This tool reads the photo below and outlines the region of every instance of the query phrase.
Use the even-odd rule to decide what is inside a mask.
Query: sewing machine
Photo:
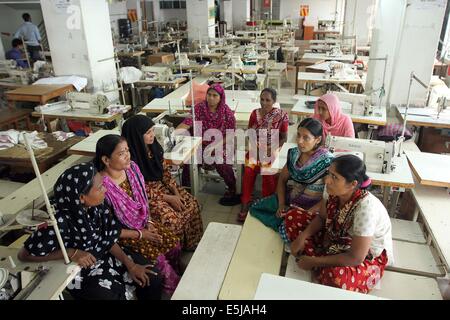
[[[331,46],[331,47],[330,51],[327,52],[327,56],[332,57],[340,57],[344,54],[343,53],[340,46]]]
[[[98,93],[97,94],[77,92],[68,92],[66,97],[69,105],[73,111],[75,109],[90,110],[96,114],[101,114],[106,113],[107,107],[111,104],[109,100],[106,95]]]
[[[341,62],[336,62],[332,61],[329,65],[329,70],[327,70],[324,74],[324,78],[341,79],[343,79],[357,75],[357,71],[355,66],[345,64]]]
[[[173,75],[172,71],[170,67],[145,66],[142,66],[141,70],[143,73],[143,80],[165,81],[169,81],[172,80]]]
[[[325,146],[333,153],[352,153],[357,152],[361,153],[368,172],[381,173],[391,173],[395,168],[392,162],[395,152],[395,143],[387,143],[382,141],[350,138],[333,136],[328,135],[326,139]]]
[[[190,64],[190,62],[187,53],[175,53],[176,60],[175,64],[183,66],[189,66]]]
[[[347,102],[351,104],[351,114],[356,115],[360,115],[369,116],[373,115],[374,109],[371,103],[371,97],[366,95],[360,94],[355,94],[343,92],[330,92],[338,97],[340,101]]]
[[[211,52],[208,45],[206,44],[204,44],[200,49],[201,54],[207,55],[211,53]]]
[[[231,68],[235,69],[239,69],[243,68],[244,65],[241,59],[240,55],[232,55],[231,58]]]
[[[17,65],[16,61],[12,60],[0,60],[0,74],[7,74],[9,77],[9,81],[25,84],[26,85],[30,83],[33,79],[33,75],[31,71],[29,70],[21,69],[17,67]]]
[[[25,300],[39,285],[48,272],[49,270],[47,267],[39,266],[34,270],[23,268],[17,268],[10,256],[9,259],[5,259],[6,263],[2,263],[0,269],[0,301],[9,300]]]
[[[171,139],[172,134],[174,130],[174,127],[170,127],[166,124],[158,123],[153,127],[155,135],[156,138],[163,148],[164,152],[170,152],[174,146],[174,144]]]
[[[17,68],[17,64],[15,60],[0,60],[0,74],[9,74],[9,71]]]

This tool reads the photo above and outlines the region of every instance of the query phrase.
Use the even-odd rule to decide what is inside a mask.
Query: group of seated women
[[[231,206],[241,203],[238,220],[244,222],[248,212],[279,233],[297,259],[299,267],[306,270],[314,270],[319,283],[355,291],[367,293],[382,276],[385,266],[392,261],[392,241],[390,220],[381,202],[367,190],[371,183],[365,171],[365,164],[356,156],[346,155],[335,158],[323,145],[326,134],[354,137],[353,125],[350,118],[342,113],[338,98],[331,94],[324,95],[316,103],[314,116],[301,122],[297,130],[297,147],[289,150],[286,164],[279,174],[270,169],[273,160],[287,139],[289,121],[287,113],[276,104],[277,92],[267,87],[260,93],[261,108],[254,110],[250,116],[248,128],[260,132],[246,155],[242,195],[238,195],[233,167],[228,158],[234,156],[234,150],[226,149],[213,164],[200,164],[206,168],[215,169],[224,180],[228,190],[220,200],[221,205]],[[160,299],[163,293],[170,297],[180,280],[180,255],[183,250],[194,251],[201,238],[203,229],[198,201],[175,181],[163,159],[163,149],[155,137],[153,120],[143,115],[135,115],[125,122],[120,135],[107,135],[98,140],[94,162],[80,164],[66,170],[59,178],[54,187],[53,203],[60,232],[70,260],[83,268],[74,280],[67,288],[73,297],[81,299]],[[195,120],[202,124],[201,137],[210,129],[217,129],[222,135],[222,140],[203,139],[202,151],[207,150],[211,144],[225,144],[227,131],[237,129],[234,113],[226,103],[224,89],[219,85],[211,85],[203,101],[194,106]],[[20,260],[36,262],[63,259],[53,227],[36,231],[28,238],[19,254]],[[257,173],[263,175],[262,199],[251,200]],[[196,124],[188,117],[177,129],[192,130]],[[189,186],[189,170],[186,164],[183,169],[182,185]],[[264,157],[252,152],[252,148],[263,151]]]

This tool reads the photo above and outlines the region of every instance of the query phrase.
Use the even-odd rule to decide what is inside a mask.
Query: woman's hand
[[[291,244],[291,254],[296,257],[300,254],[302,254],[303,253],[306,241],[306,239],[303,235],[305,234],[303,233],[301,233]]]
[[[181,200],[181,197],[174,195],[167,195],[166,197],[166,201],[171,205],[174,210],[179,212],[182,210],[183,204]]]
[[[81,267],[84,268],[88,268],[92,266],[96,263],[96,258],[91,254],[87,252],[81,250],[77,250],[73,256],[71,258],[72,261],[76,263]]]
[[[149,221],[147,224],[146,229],[151,232],[156,233],[157,233],[157,230],[154,224],[152,223],[154,222]]]
[[[163,239],[162,240],[162,236],[158,234],[157,230],[155,229],[151,231],[147,229],[144,229],[140,230],[142,233],[142,238],[148,240],[153,243],[157,245],[161,244]]]
[[[316,258],[308,256],[302,256],[296,260],[297,264],[299,267],[299,268],[304,270],[309,271],[316,267],[315,264],[315,260]]]
[[[276,213],[276,216],[280,218],[284,218],[286,215],[288,211],[289,207],[287,207],[284,205],[280,205]]]
[[[150,283],[150,279],[148,275],[149,274],[156,274],[150,269],[153,265],[143,265],[135,264],[128,268],[128,272],[133,281],[137,283],[139,286],[144,287],[149,285]]]

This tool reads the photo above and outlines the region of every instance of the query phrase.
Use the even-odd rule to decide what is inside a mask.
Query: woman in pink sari
[[[263,197],[267,197],[276,192],[278,174],[273,172],[268,171],[272,163],[274,153],[278,150],[272,149],[272,139],[278,139],[280,149],[287,140],[289,121],[287,113],[280,108],[275,107],[277,95],[276,91],[270,88],[266,88],[261,92],[260,99],[261,108],[253,110],[250,117],[248,128],[256,130],[257,140],[252,144],[250,141],[250,151],[246,156],[241,201],[241,210],[238,216],[238,221],[243,222],[247,216],[254,186],[256,177],[258,173],[262,173],[262,193]],[[255,154],[258,156],[260,148],[264,152],[267,148],[267,159],[253,158]],[[261,141],[263,130],[267,130],[267,137],[266,141]],[[256,153],[252,155],[251,149],[255,147],[254,143],[256,143]]]
[[[351,118],[347,115],[343,114],[340,102],[338,97],[333,94],[329,93],[320,97],[317,101],[315,107],[313,118],[318,119],[321,123],[323,128],[324,138],[325,139],[327,135],[354,138],[355,134],[353,124]]]
[[[147,193],[145,187],[145,181],[138,166],[131,160],[127,142],[124,138],[118,135],[109,134],[99,139],[96,146],[96,155],[94,159],[95,166],[103,178],[103,184],[106,188],[105,199],[107,204],[111,208],[121,225],[119,245],[125,247],[134,252],[138,252],[148,259],[156,262],[164,277],[164,287],[166,294],[171,295],[175,289],[180,279],[178,273],[181,249],[179,236],[178,237],[158,223],[151,220]]]

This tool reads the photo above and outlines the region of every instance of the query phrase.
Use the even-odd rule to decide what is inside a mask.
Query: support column
[[[246,21],[250,19],[250,0],[233,0],[233,30],[243,30],[246,24]]]
[[[49,44],[52,54],[52,62],[56,76],[71,75],[76,75],[88,78],[88,89],[94,92],[112,90],[117,87],[117,73],[113,57],[114,53],[108,5],[107,1],[101,0],[72,0],[65,2],[54,0],[41,0],[41,6],[46,27]],[[119,96],[117,90],[106,93],[110,100],[116,100]],[[111,58],[100,63],[99,60]]]
[[[0,59],[4,60],[5,58],[5,52],[1,38],[0,39]]]
[[[202,38],[213,37],[215,36],[215,5],[214,0],[191,0],[187,2],[186,10],[187,12],[188,37],[188,41],[197,40],[199,39],[199,33]]]

